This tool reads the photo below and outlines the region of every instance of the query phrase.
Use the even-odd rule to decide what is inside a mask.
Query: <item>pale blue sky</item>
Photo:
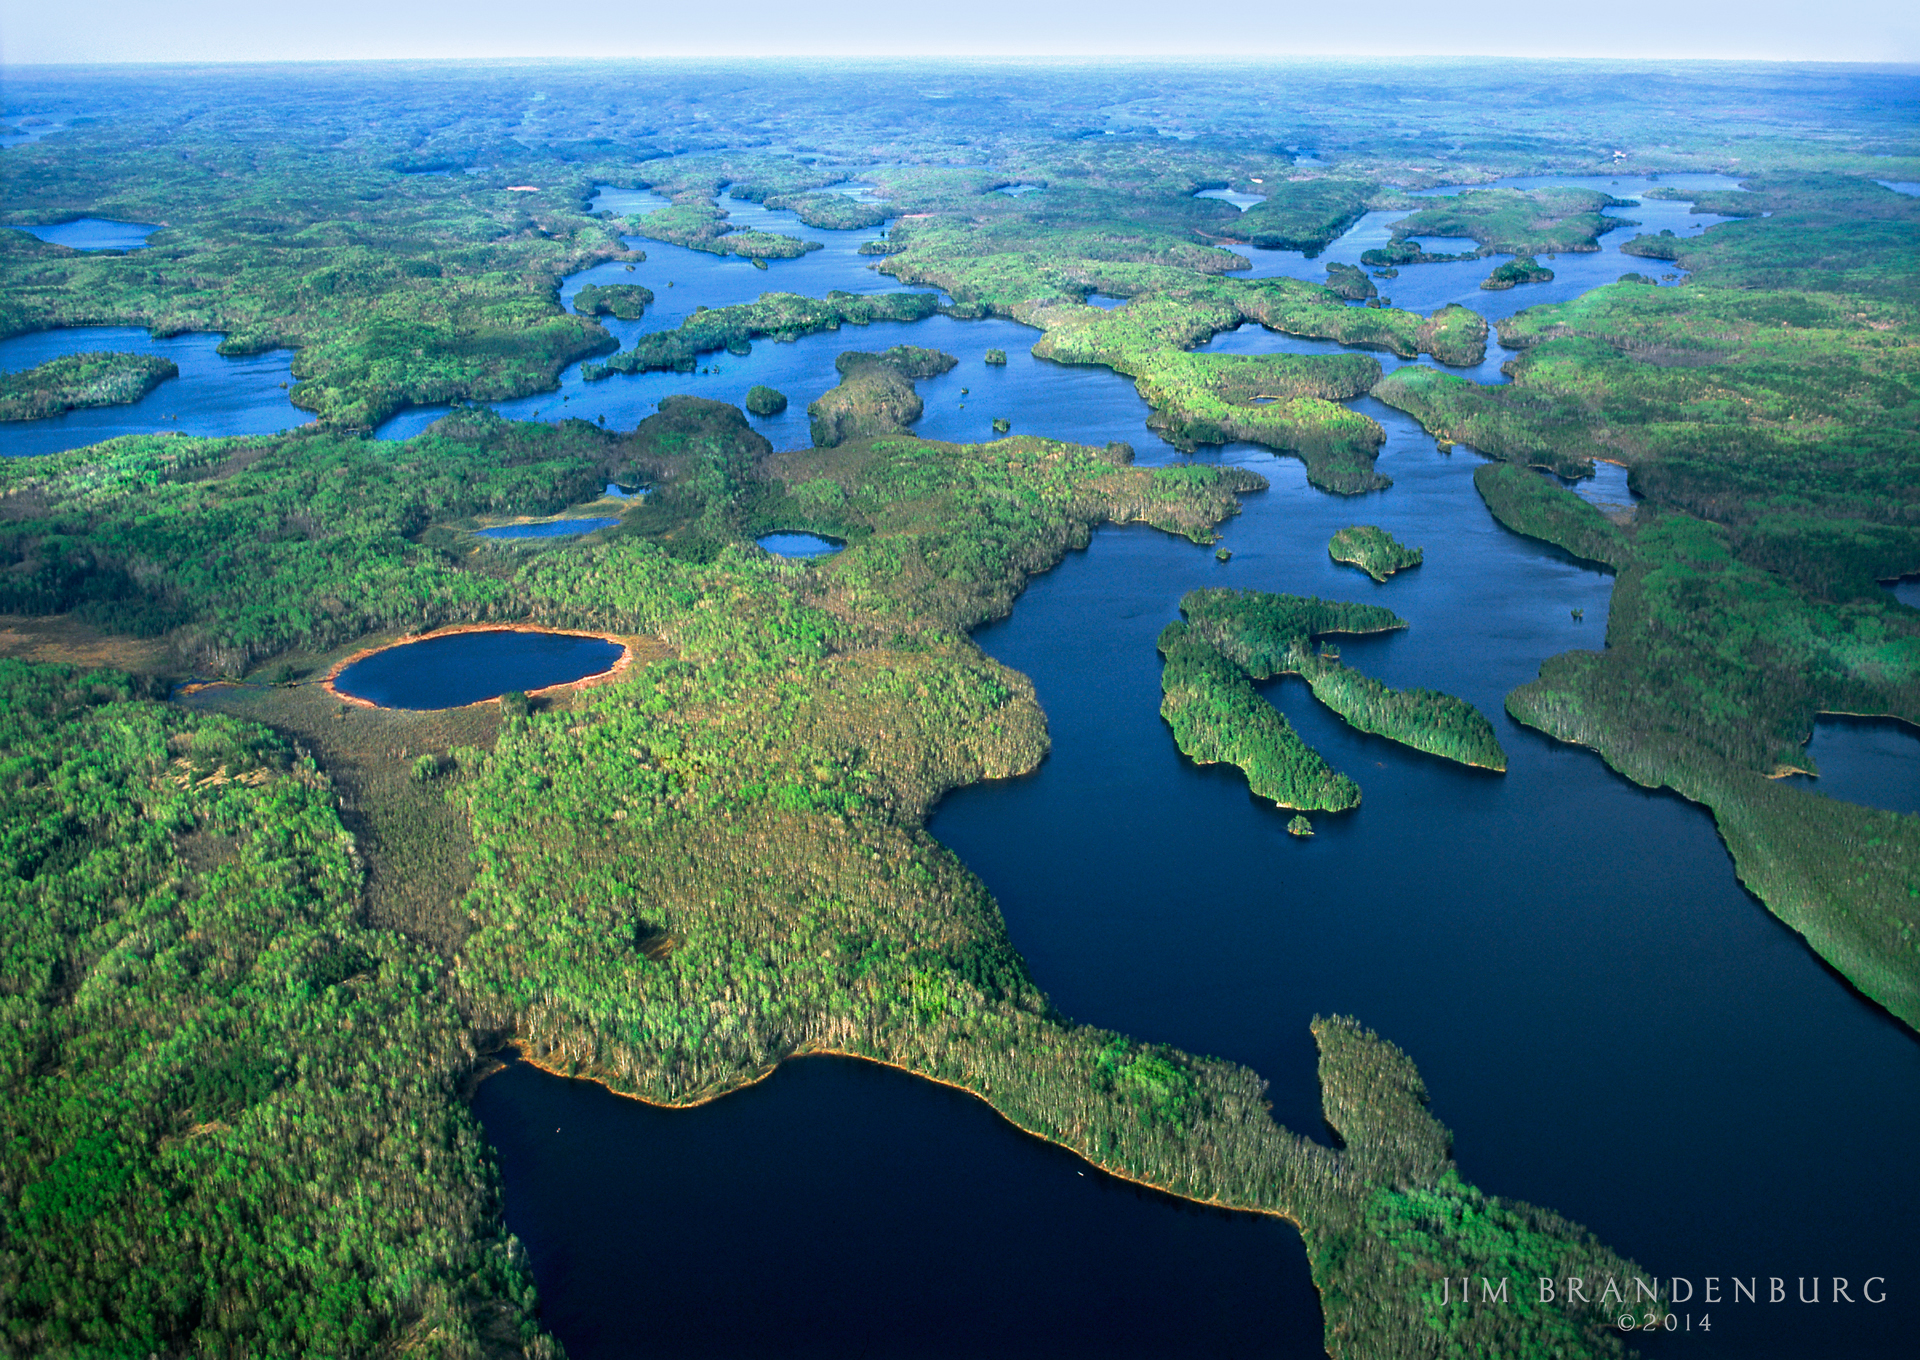
[[[1626,0],[1554,13],[1551,6],[1298,3],[1294,0],[1209,5],[1121,0],[963,0],[938,6],[826,4],[792,0],[723,0],[706,4],[534,5],[521,0],[332,0],[319,4],[267,4],[252,0],[0,0],[0,62],[201,61],[417,57],[783,55],[1476,55],[1717,58],[1887,62],[1920,62],[1920,4],[1899,0]]]

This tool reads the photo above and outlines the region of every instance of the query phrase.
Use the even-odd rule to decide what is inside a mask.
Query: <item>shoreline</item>
[[[337,687],[338,677],[349,667],[378,653],[440,637],[487,632],[534,632],[552,635],[590,638],[617,643],[622,649],[621,654],[608,669],[575,680],[526,691],[529,698],[549,697],[614,681],[631,668],[636,650],[633,638],[591,630],[564,628],[534,623],[470,623],[437,628],[427,632],[403,635],[390,642],[360,649],[333,664],[320,682],[321,689],[345,705],[371,710],[401,712],[428,711],[451,711],[499,702],[500,695],[444,710],[410,710],[391,708],[343,691]]]
[[[785,1062],[806,1057],[836,1057],[872,1063],[936,1085],[964,1093],[986,1105],[1004,1123],[1019,1133],[1061,1149],[1107,1177],[1167,1195],[1177,1200],[1234,1213],[1247,1213],[1280,1219],[1292,1225],[1303,1237],[1307,1230],[1303,1222],[1282,1210],[1226,1203],[1217,1199],[1199,1197],[1101,1165],[1070,1144],[1019,1125],[982,1093],[956,1081],[930,1075],[892,1060],[835,1048],[803,1046],[749,1078],[688,1102],[659,1101],[616,1089],[600,1078],[561,1071],[511,1045],[520,1061],[554,1076],[598,1085],[616,1097],[662,1109],[693,1110],[768,1080]],[[483,1056],[497,1064],[474,1082],[475,1086],[507,1067],[495,1053]]]

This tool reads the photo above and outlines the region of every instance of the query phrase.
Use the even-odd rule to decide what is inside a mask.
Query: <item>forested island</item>
[[[1328,553],[1333,560],[1358,566],[1378,582],[1384,583],[1393,573],[1418,565],[1425,559],[1423,550],[1402,544],[1377,526],[1356,525],[1338,531],[1329,542]]]
[[[1333,1357],[1623,1354],[1615,1307],[1457,1308],[1435,1294],[1443,1279],[1635,1278],[1647,1273],[1562,1216],[1467,1184],[1413,1060],[1452,1035],[1375,1035],[1364,1016],[1314,1019],[1324,1129],[1283,1126],[1251,1068],[1060,1014],[977,876],[926,829],[930,808],[960,786],[1035,770],[1050,742],[1031,680],[987,656],[970,635],[1109,523],[1212,548],[1265,478],[1234,464],[1028,435],[959,443],[910,433],[951,354],[848,334],[816,381],[728,393],[762,420],[808,402],[811,446],[776,449],[735,405],[671,391],[626,425],[506,419],[479,404],[649,374],[694,375],[706,357],[877,323],[1021,323],[1038,360],[1123,374],[1174,451],[1249,441],[1300,460],[1315,495],[1385,492],[1382,424],[1346,403],[1374,398],[1487,459],[1472,482],[1496,524],[1616,573],[1605,650],[1562,652],[1505,700],[1510,717],[1710,809],[1741,880],[1858,990],[1908,1026],[1920,1021],[1920,821],[1778,783],[1824,711],[1920,717],[1920,618],[1877,584],[1920,567],[1911,418],[1920,210],[1875,178],[1920,179],[1920,153],[1895,119],[1862,151],[1860,113],[1787,100],[1799,122],[1754,139],[1750,111],[1779,91],[1735,84],[1678,128],[1600,76],[1558,77],[1538,105],[1456,72],[1380,116],[1339,77],[1305,76],[1326,126],[1295,130],[1155,73],[981,76],[1006,98],[935,101],[910,79],[823,71],[805,81],[685,72],[632,96],[565,65],[538,72],[339,73],[344,100],[304,76],[192,71],[167,90],[97,74],[20,75],[26,94],[85,122],[1,152],[9,222],[168,221],[148,250],[94,254],[0,231],[0,334],[99,324],[221,332],[230,358],[295,347],[291,400],[314,424],[270,436],[139,434],[0,465],[0,612],[25,659],[0,658],[0,995],[0,1235],[9,1243],[0,1334],[14,1353],[556,1355],[469,1093],[500,1051],[662,1106],[712,1101],[805,1054],[847,1054],[951,1085],[1119,1178],[1299,1224]],[[1315,641],[1410,626],[1381,607],[1261,591],[1198,589],[1160,633],[1162,717],[1188,759],[1239,767],[1255,797],[1328,820],[1271,819],[1279,854],[1306,864],[1377,812],[1258,689],[1295,676],[1348,725],[1462,766],[1507,768],[1493,723],[1458,696],[1380,684]],[[1597,190],[1471,187],[1447,199],[1407,191],[1548,173],[1613,174],[1607,144],[1654,172],[1730,171],[1745,186],[1708,201],[1739,220],[1631,245],[1686,279],[1621,281],[1501,320],[1510,385],[1442,371],[1487,355],[1488,323],[1467,307],[1391,307],[1354,265],[1258,278],[1230,245],[1319,252],[1370,211],[1404,212],[1372,266],[1411,272],[1437,261],[1417,240],[1465,236],[1484,255],[1594,251],[1631,202]],[[317,682],[357,649],[471,622],[595,630],[629,645],[632,667],[593,689],[426,712],[345,707]],[[751,279],[820,260],[816,242],[729,227],[725,202],[759,202],[821,230],[874,230],[875,293],[766,291],[620,342],[598,321],[662,310],[651,288],[561,280],[682,247]],[[145,355],[83,353],[0,378],[10,420],[139,395],[171,374]],[[651,488],[602,536],[501,548],[470,532],[491,520],[580,513],[610,482]],[[1167,127],[1055,128],[1027,97],[1038,83],[1063,107],[1103,109],[1145,82]],[[1612,517],[1546,476],[1589,476],[1596,460],[1626,464],[1638,510]],[[1420,552],[1354,525],[1328,548],[1383,581]],[[1243,324],[1350,353],[1201,352]],[[831,536],[834,556],[786,561],[753,546],[776,528]],[[587,211],[600,185],[659,193],[670,206],[627,218]],[[398,410],[450,406],[411,440],[367,437]],[[1224,182],[1265,191],[1247,214],[1194,192]],[[1021,377],[996,346],[978,383]],[[832,192],[856,174],[885,204]]]
[[[76,409],[134,403],[179,371],[175,362],[158,356],[107,352],[89,352],[59,357],[20,373],[0,373],[0,422],[39,419]]]

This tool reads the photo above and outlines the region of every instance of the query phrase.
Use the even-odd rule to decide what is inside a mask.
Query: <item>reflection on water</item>
[[[1145,425],[1150,409],[1129,379],[1102,367],[1072,367],[1036,358],[1029,352],[1040,332],[1005,319],[963,320],[938,315],[917,323],[882,322],[805,336],[789,344],[757,339],[746,357],[719,352],[705,357],[696,375],[661,372],[611,376],[592,383],[581,380],[579,364],[564,371],[558,391],[492,405],[513,420],[581,418],[628,430],[650,415],[666,395],[687,394],[742,405],[750,387],[763,384],[789,395],[789,406],[776,416],[747,418],[778,449],[804,448],[812,444],[806,404],[839,382],[834,360],[847,350],[880,351],[897,344],[920,345],[954,354],[961,362],[949,373],[916,383],[925,403],[924,415],[910,428],[925,438],[975,443],[996,438],[991,421],[1000,416],[1014,421],[1014,432],[1098,445],[1116,441],[1132,444],[1142,461],[1173,461],[1180,454]],[[406,438],[420,432],[449,409],[442,407],[405,411],[379,427],[380,438]],[[1006,366],[986,365],[985,352],[996,347],[1007,354]]]
[[[1621,254],[1620,247],[1637,236],[1670,231],[1687,238],[1729,219],[1716,214],[1694,213],[1687,201],[1642,199],[1627,208],[1605,210],[1606,214],[1636,222],[1638,226],[1618,228],[1599,237],[1599,251],[1562,253],[1540,261],[1555,272],[1554,281],[1495,292],[1481,290],[1479,285],[1496,266],[1514,257],[1502,253],[1455,263],[1400,266],[1397,279],[1375,279],[1376,287],[1398,307],[1426,314],[1452,302],[1464,305],[1495,321],[1537,304],[1569,300],[1630,272],[1656,278],[1678,271],[1673,263]],[[1290,277],[1323,284],[1328,262],[1358,265],[1365,250],[1383,248],[1393,240],[1390,227],[1410,214],[1395,210],[1365,213],[1350,229],[1312,260],[1299,252],[1264,250],[1246,245],[1222,244],[1251,261],[1253,267],[1232,277]],[[1476,187],[1540,188],[1561,185],[1590,188],[1628,199],[1659,186],[1686,191],[1736,189],[1738,181],[1717,175],[1669,175],[1656,180],[1632,177],[1515,177]],[[1472,240],[1425,238],[1440,241],[1439,249],[1453,252],[1477,248]],[[1445,196],[1463,191],[1457,186],[1418,192],[1417,196]]]
[[[1489,1191],[1554,1206],[1655,1271],[1747,1274],[1832,1273],[1824,1259],[1867,1273],[1920,1271],[1920,1252],[1902,1226],[1920,1207],[1920,1185],[1898,1167],[1920,1111],[1920,1045],[1876,1007],[1856,997],[1738,886],[1710,818],[1699,808],[1620,780],[1591,753],[1549,741],[1506,717],[1503,698],[1553,654],[1603,644],[1612,578],[1495,524],[1471,487],[1472,454],[1441,455],[1404,415],[1361,400],[1390,433],[1379,467],[1396,481],[1391,491],[1346,500],[1313,492],[1298,464],[1238,445],[1218,457],[1259,470],[1274,486],[1224,527],[1232,559],[1143,528],[1110,528],[1026,590],[1010,618],[976,634],[990,654],[1033,677],[1054,744],[1035,775],[957,790],[939,806],[931,827],[996,893],[1013,939],[1056,1004],[1074,1017],[1248,1063],[1271,1080],[1276,1118],[1298,1131],[1320,1130],[1310,1017],[1348,1011],[1406,1047],[1420,1066],[1468,1176]],[[1349,815],[1317,817],[1311,841],[1287,836],[1284,815],[1250,797],[1238,771],[1186,762],[1158,716],[1160,667],[1153,641],[1186,590],[1207,584],[1377,601],[1410,620],[1406,632],[1343,642],[1346,662],[1395,686],[1430,686],[1465,697],[1490,717],[1511,761],[1504,777],[1464,769],[1351,731],[1289,679],[1266,689],[1308,741],[1363,787],[1364,804]],[[1806,1309],[1791,1317],[1714,1315],[1715,1337],[1743,1356],[1799,1357],[1834,1346],[1836,1321]],[[1325,544],[1337,528],[1372,523],[1427,553],[1422,569],[1374,587],[1329,561]],[[1903,1317],[1861,1311],[1842,1320],[1850,1354],[1895,1354],[1920,1316],[1920,1299],[1906,1298]]]

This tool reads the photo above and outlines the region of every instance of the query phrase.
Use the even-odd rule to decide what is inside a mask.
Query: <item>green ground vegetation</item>
[[[1531,470],[1511,463],[1489,462],[1475,469],[1474,486],[1489,510],[1502,525],[1518,533],[1557,545],[1573,555],[1617,569],[1631,556],[1632,546],[1626,533],[1588,502]]]
[[[482,1047],[509,1037],[540,1062],[672,1104],[725,1092],[799,1052],[851,1052],[951,1082],[1104,1167],[1200,1200],[1286,1214],[1301,1223],[1336,1357],[1619,1353],[1609,1318],[1577,1310],[1448,1312],[1433,1300],[1439,1277],[1633,1274],[1574,1225],[1462,1184],[1406,1055],[1349,1020],[1315,1022],[1333,1151],[1277,1127],[1247,1069],[1065,1021],[1029,978],[985,890],[924,828],[925,808],[956,783],[1032,767],[1046,740],[1030,686],[964,637],[1104,520],[1142,520],[1205,543],[1253,480],[1225,468],[1132,469],[1124,453],[1021,438],[968,447],[887,435],[775,456],[729,408],[672,400],[634,434],[513,427],[462,409],[421,440],[385,448],[342,436],[408,404],[526,395],[613,341],[557,301],[562,276],[630,254],[619,222],[587,214],[595,184],[660,188],[688,243],[788,255],[806,244],[719,230],[721,192],[832,217],[823,189],[860,171],[897,215],[879,254],[902,281],[951,288],[956,314],[1078,321],[1089,292],[1173,302],[1140,366],[1243,322],[1465,364],[1484,349],[1470,313],[1424,319],[1285,281],[1233,281],[1244,262],[1215,243],[1248,221],[1195,187],[1260,180],[1273,205],[1250,224],[1307,243],[1350,221],[1356,184],[1419,187],[1546,171],[1738,170],[1773,215],[1637,247],[1693,271],[1680,290],[1631,285],[1508,323],[1528,349],[1504,398],[1426,390],[1421,419],[1477,421],[1501,456],[1578,470],[1596,446],[1627,463],[1651,504],[1620,573],[1607,654],[1556,660],[1512,711],[1711,804],[1745,879],[1865,988],[1911,1019],[1913,823],[1764,782],[1793,714],[1830,701],[1906,705],[1908,616],[1861,594],[1874,571],[1908,570],[1912,211],[1861,177],[1920,179],[1909,74],[1875,70],[1810,89],[1777,72],[1535,67],[1540,99],[1516,98],[1513,69],[1435,62],[1388,90],[1353,67],[1250,69],[1225,87],[1203,68],[963,67],[967,98],[936,98],[921,74],[827,67],[744,80],[735,69],[549,64],[523,68],[9,71],[9,100],[68,127],[4,152],[7,225],[98,217],[166,223],[145,251],[87,254],[0,232],[0,334],[89,323],[224,331],[229,355],[295,345],[295,398],[324,428],[281,439],[129,440],[0,470],[6,607],[168,645],[171,666],[296,678],[193,695],[278,729],[142,699],[127,681],[40,667],[3,676],[8,910],[5,1216],[8,1344],[22,1351],[548,1354],[457,1088]],[[470,722],[342,709],[299,677],[366,638],[473,617],[596,627],[651,640],[621,682]],[[690,368],[699,354],[866,319],[918,319],[933,303],[826,299],[710,313],[620,359],[620,371]],[[1189,631],[1244,669],[1284,662],[1300,634],[1380,616],[1273,596],[1188,615]],[[608,473],[656,490],[600,542],[495,549],[457,531],[477,515],[549,513],[591,497]],[[776,562],[748,544],[773,526],[816,527],[849,545],[821,563]],[[1489,237],[1516,223],[1543,249],[1537,204],[1474,214]],[[1576,537],[1536,506],[1529,531]]]
[[[1320,636],[1387,631],[1407,625],[1385,608],[1250,591],[1201,589],[1184,596],[1180,607],[1191,633],[1218,649],[1255,679],[1291,674],[1305,678],[1316,698],[1357,730],[1381,736],[1425,753],[1502,772],[1507,762],[1487,719],[1472,706],[1452,696],[1428,689],[1394,690],[1312,649],[1311,642]]]
[[[1044,329],[1033,353],[1056,362],[1102,364],[1130,377],[1154,411],[1150,423],[1179,448],[1246,438],[1302,457],[1313,485],[1352,495],[1391,484],[1372,467],[1384,433],[1376,422],[1338,403],[1369,390],[1378,379],[1379,365],[1363,355],[1311,356],[1286,355],[1244,356],[1190,353],[1190,346],[1251,320],[1288,333],[1322,336],[1410,355],[1424,350],[1456,358],[1483,351],[1486,324],[1465,308],[1448,308],[1425,321],[1406,313],[1339,306],[1325,290],[1283,279],[1250,284],[1224,283],[1136,298],[1125,308],[1105,310],[1071,302],[1021,310],[1021,319]]]
[[[1428,429],[1503,459],[1580,475],[1597,456],[1625,463],[1642,500],[1632,532],[1610,531],[1564,491],[1484,468],[1476,480],[1496,514],[1517,528],[1619,568],[1604,652],[1558,656],[1507,702],[1512,715],[1555,736],[1593,746],[1616,769],[1643,784],[1669,786],[1711,808],[1743,882],[1854,984],[1910,1024],[1920,1024],[1920,822],[1768,782],[1767,775],[1811,765],[1803,746],[1819,711],[1920,716],[1920,619],[1873,584],[1920,565],[1920,450],[1910,414],[1919,405],[1912,272],[1920,255],[1920,204],[1865,181],[1812,175],[1755,180],[1758,206],[1772,214],[1714,226],[1698,238],[1639,237],[1637,252],[1684,263],[1692,277],[1671,289],[1619,282],[1565,304],[1529,310],[1503,324],[1503,342],[1523,349],[1508,387],[1486,389],[1404,369],[1382,382],[1375,395],[1416,415]]]
[[[261,658],[298,646],[323,648],[372,632],[415,624],[480,621],[506,607],[503,583],[486,572],[462,570],[461,535],[430,526],[471,526],[477,517],[542,516],[594,498],[610,476],[630,475],[623,441],[575,420],[558,427],[509,424],[482,408],[453,413],[427,435],[406,443],[369,441],[319,430],[257,439],[202,440],[175,436],[139,436],[39,459],[0,462],[0,611],[68,615],[113,633],[166,639],[183,670],[243,674]]]
[[[574,295],[572,301],[575,312],[582,316],[610,315],[625,321],[640,320],[644,315],[646,306],[654,301],[653,290],[641,285],[603,285],[594,284],[583,286]]]
[[[1378,297],[1378,289],[1364,269],[1357,266],[1336,262],[1326,265],[1327,275],[1326,286],[1330,292],[1346,301],[1365,301]]]
[[[698,187],[676,194],[669,206],[625,219],[625,224],[635,235],[720,256],[733,255],[757,261],[796,258],[823,248],[821,243],[754,229],[738,229],[728,222],[726,210],[714,202],[710,191]]]
[[[429,949],[360,921],[361,867],[325,776],[283,737],[259,725],[151,701],[123,674],[0,661],[0,825],[7,827],[0,859],[0,972],[8,1021],[0,1035],[0,1228],[9,1244],[0,1344],[14,1354],[344,1354],[427,1348],[457,1356],[501,1348],[537,1356],[558,1354],[538,1328],[524,1255],[499,1226],[499,1188],[483,1136],[456,1089],[473,1060],[472,1040]]]
[[[154,355],[111,352],[86,352],[54,358],[33,368],[15,373],[0,373],[0,421],[38,419],[75,409],[133,403],[166,380],[178,376],[178,366],[170,360]]]
[[[878,321],[917,321],[935,314],[940,308],[936,293],[899,293],[859,295],[833,291],[822,301],[788,293],[766,293],[756,302],[697,311],[674,330],[644,333],[629,347],[606,360],[583,365],[582,378],[591,382],[616,373],[636,373],[661,370],[691,372],[702,355],[724,349],[743,353],[755,338],[789,341],[805,335]]]
[[[745,397],[745,408],[752,414],[763,417],[767,417],[783,413],[789,404],[787,397],[776,389],[763,385],[757,384],[750,388]]]
[[[917,380],[939,376],[957,365],[956,357],[922,347],[898,344],[881,353],[847,351],[836,358],[836,368],[841,376],[840,383],[808,406],[811,437],[815,446],[833,446],[854,438],[867,438],[901,431],[920,417],[925,407],[914,386]]]
[[[1362,253],[1361,261],[1364,266],[1381,270],[1382,277],[1397,277],[1397,269],[1401,265],[1461,262],[1482,257],[1485,252],[1479,249],[1460,252],[1445,252],[1429,251],[1414,241],[1394,239],[1387,246],[1368,249]]]
[[[1237,229],[1306,246],[1335,234],[1359,205],[1389,206],[1387,184],[1422,187],[1549,171],[1702,171],[1793,176],[1818,168],[1886,178],[1920,178],[1920,147],[1894,111],[1909,104],[1899,72],[1860,73],[1835,88],[1808,89],[1755,69],[1717,71],[1712,81],[1644,71],[1624,98],[1617,74],[1577,66],[1533,68],[1546,97],[1517,112],[1512,73],[1451,63],[1398,74],[1391,92],[1360,71],[1250,70],[1225,89],[1200,66],[1137,72],[968,68],[976,100],[929,100],[919,73],[840,70],[741,79],[717,70],[628,70],[611,86],[602,67],[561,63],[535,71],[357,69],[302,72],[199,68],[166,82],[122,73],[51,70],[11,78],[12,99],[65,125],[55,135],[7,149],[7,225],[95,217],[167,223],[144,251],[89,255],[9,233],[0,254],[0,333],[87,322],[225,331],[230,354],[296,345],[297,404],[337,424],[368,426],[402,405],[520,396],[549,387],[560,368],[607,346],[597,326],[559,310],[553,291],[560,276],[625,253],[625,223],[586,212],[596,184],[658,188],[691,244],[722,223],[720,194],[786,206],[820,227],[852,222],[850,200],[822,191],[854,174],[876,184],[902,251],[1021,258],[1055,297],[1078,278],[1125,260],[1219,274],[1242,264],[1208,244]],[[1250,214],[1191,195],[1198,186],[1227,183],[1268,195]],[[1099,136],[1071,136],[1040,109],[1077,109]],[[1281,146],[1312,143],[1326,165],[1302,164]],[[993,190],[1016,180],[1046,187],[1019,199]],[[767,248],[785,254],[805,244],[776,236]]]
[[[1179,750],[1198,764],[1229,763],[1245,772],[1251,792],[1283,808],[1338,812],[1360,804],[1360,788],[1347,777],[1332,770],[1322,757],[1301,739],[1285,715],[1261,697],[1246,672],[1192,632],[1187,623],[1175,621],[1161,634],[1158,645],[1163,658],[1161,716],[1168,722]]]
[[[1424,558],[1423,549],[1407,547],[1376,526],[1350,526],[1336,532],[1328,544],[1328,553],[1333,560],[1358,566],[1378,582],[1385,582],[1391,574],[1420,564]]]
[[[1559,187],[1524,191],[1509,189],[1478,189],[1424,200],[1420,210],[1392,224],[1391,231],[1397,243],[1413,237],[1472,238],[1484,253],[1524,255],[1597,251],[1599,235],[1634,223],[1630,219],[1606,215],[1601,209],[1631,207],[1633,203],[1598,191],[1577,188]],[[1396,264],[1414,262],[1406,259],[1367,259],[1366,263]]]
[[[1479,286],[1485,291],[1500,291],[1510,289],[1521,284],[1551,282],[1555,276],[1553,270],[1542,265],[1531,255],[1521,255],[1496,267]]]
[[[1332,178],[1290,178],[1271,185],[1247,186],[1266,195],[1265,201],[1254,205],[1235,219],[1227,219],[1213,230],[1222,238],[1247,242],[1261,249],[1297,250],[1315,254],[1344,233],[1370,209],[1412,206],[1414,199],[1373,182]]]
[[[667,1104],[710,1099],[796,1054],[835,1051],[887,1062],[974,1091],[1014,1122],[1113,1171],[1203,1201],[1288,1215],[1303,1225],[1335,1355],[1422,1354],[1435,1306],[1429,1290],[1403,1288],[1462,1258],[1498,1263],[1466,1218],[1421,1252],[1373,1224],[1375,1194],[1419,1189],[1449,1203],[1478,1194],[1449,1180],[1444,1139],[1374,1117],[1339,1093],[1409,1080],[1399,1051],[1341,1020],[1320,1024],[1330,1111],[1349,1108],[1346,1150],[1330,1152],[1275,1125],[1248,1070],[1064,1020],[1030,979],[983,887],[922,826],[931,803],[957,783],[1031,768],[1046,749],[1045,725],[1027,681],[980,654],[965,630],[1006,611],[1023,583],[1110,520],[1144,520],[1203,543],[1259,478],[1231,468],[1132,469],[1125,446],[1097,450],[1027,438],[967,447],[892,435],[775,455],[732,408],[680,397],[626,438],[577,427],[520,429],[472,412],[382,456],[411,504],[441,477],[460,484],[462,439],[545,453],[514,472],[559,500],[609,466],[656,489],[612,537],[520,555],[423,553],[421,567],[487,590],[500,615],[655,639],[623,680],[499,717],[491,744],[452,745],[443,716],[344,712],[308,684],[203,690],[195,704],[270,718],[313,750],[341,751],[361,722],[357,843],[385,861],[415,838],[474,846],[463,896],[410,891],[375,866],[377,916],[406,921],[404,937],[350,925],[357,866],[317,776],[287,765],[335,858],[329,935],[375,961],[315,969],[328,950],[287,929],[267,941],[306,976],[343,978],[356,1006],[405,978],[412,1028],[380,1030],[422,1082],[420,1125],[464,1129],[455,1087],[476,1061],[473,1036],[509,1037],[539,1063]],[[209,493],[247,488],[255,504],[291,503],[341,464],[335,435],[267,441],[130,440],[44,461],[24,523],[51,525],[120,458],[147,487],[202,487],[202,498],[164,502],[169,516],[208,535],[225,503]],[[131,1108],[111,1133],[130,1149],[163,1147],[143,1130],[201,1117],[191,1081],[122,1106],[67,1091],[33,1133],[47,1147],[13,1211],[85,1201],[95,1221],[138,1232],[120,1145],[94,1136],[105,1110]],[[399,1252],[442,1244],[407,1215],[381,1216],[362,1198],[331,1231],[358,1241],[403,1224],[405,1240],[355,1257],[357,1346],[418,1326],[410,1301],[443,1275],[405,1271]],[[219,1043],[270,1032],[273,1091],[308,1089],[280,1073],[337,1073],[316,1056],[335,1049],[371,1063],[361,1023],[318,1026],[285,1006],[332,1005],[323,986],[269,983],[276,1022],[220,1031]],[[454,1236],[434,1267],[459,1277],[417,1313],[445,1331],[457,1305],[524,1328],[525,1284],[510,1253],[484,1271]],[[1557,1272],[1625,1274],[1632,1267],[1545,1212],[1515,1207]],[[254,789],[253,765],[200,737],[180,746],[189,791]],[[89,900],[84,858],[68,848],[11,881],[50,922],[49,894]],[[751,534],[772,523],[834,533],[848,548],[816,564],[780,562],[750,548]],[[339,1149],[338,1166],[365,1172],[367,1154],[332,1135],[392,1103],[347,1083],[329,1096],[360,1105],[300,1147]],[[410,1165],[387,1172],[380,1202],[431,1193],[436,1223],[456,1221],[473,1198],[422,1178]],[[180,1323],[134,1324],[99,1315],[101,1289],[70,1324],[112,1341],[175,1344]],[[228,1316],[234,1329],[278,1327],[312,1296],[289,1285]],[[147,906],[153,925],[213,948],[178,888]],[[64,782],[159,834],[171,825],[99,779]],[[1572,1326],[1592,1354],[1613,1353],[1603,1317],[1575,1314],[1502,1333],[1517,1342],[1545,1326]],[[176,1022],[197,975],[144,968],[136,973]],[[246,734],[260,729],[146,703],[139,720]],[[257,1177],[281,1174],[235,1109],[230,1133]],[[1322,626],[1382,620],[1362,607],[1281,605]],[[415,517],[358,530],[403,555]],[[93,1240],[49,1236],[42,1249],[50,1273]],[[460,1002],[452,1051],[416,1036]],[[337,593],[361,565],[341,553],[334,581],[309,580],[304,597]],[[108,1062],[66,1064],[67,1082],[120,1081]],[[103,978],[131,965],[109,953],[59,975]],[[119,823],[17,819],[67,838]],[[48,994],[60,1025],[97,987]],[[221,1229],[246,1250],[266,1229],[230,1216]],[[280,604],[279,637],[304,638],[291,595]],[[72,1192],[59,1157],[91,1137]],[[38,766],[14,765],[9,779],[42,798]],[[167,459],[192,457],[198,479],[173,483]],[[434,1174],[451,1178],[481,1164],[448,1156]],[[221,1289],[235,1277],[218,1268],[188,1284]],[[262,1118],[260,1139],[302,1125]],[[326,1184],[295,1157],[285,1173]],[[392,773],[383,785],[364,776],[382,758]],[[274,1243],[302,1240],[282,1217]]]

